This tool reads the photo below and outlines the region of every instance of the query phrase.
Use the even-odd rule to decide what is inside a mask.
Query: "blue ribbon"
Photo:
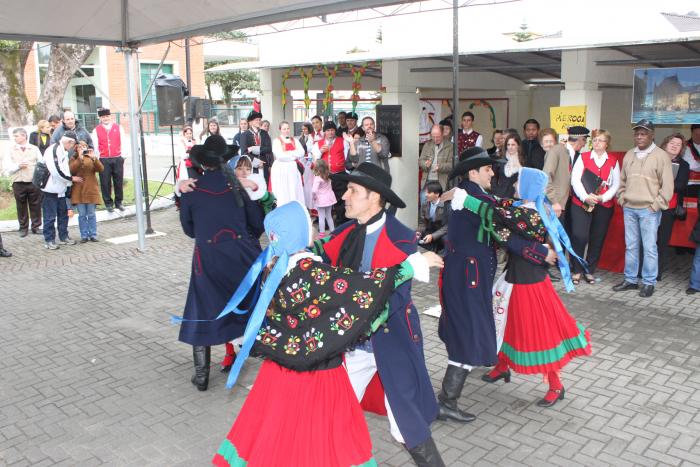
[[[267,308],[279,284],[286,273],[289,257],[285,251],[279,255],[275,265],[266,280],[259,297],[249,318],[243,337],[243,343],[229,374],[226,385],[229,389],[233,387],[256,339],[259,330],[266,315]],[[242,287],[250,274],[259,262],[264,266],[268,261],[260,262],[264,259],[272,256],[272,250],[269,246],[256,261],[241,285],[217,319],[224,316],[232,311],[239,314],[247,313],[247,310],[239,310],[237,306],[247,294],[249,288]]]

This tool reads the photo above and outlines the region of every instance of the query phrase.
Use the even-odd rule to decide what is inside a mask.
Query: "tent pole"
[[[453,0],[453,57],[452,84],[453,88],[452,105],[452,122],[453,126],[452,135],[454,140],[453,149],[453,158],[455,165],[458,161],[458,130],[457,126],[460,121],[458,115],[459,91],[459,53],[458,14],[458,0]]]
[[[138,115],[136,109],[136,82],[134,78],[132,57],[133,49],[129,48],[122,49],[125,59],[126,81],[128,92],[129,125],[134,188],[135,198],[136,217],[138,238],[138,249],[143,252],[145,248],[144,212],[142,188],[141,162],[139,158],[138,133]]]

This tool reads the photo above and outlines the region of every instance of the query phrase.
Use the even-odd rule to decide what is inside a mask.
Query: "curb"
[[[115,209],[115,211],[111,213],[105,210],[101,210],[96,212],[97,223],[102,222],[123,219],[136,216],[136,210],[134,205],[129,206],[125,206],[125,211],[121,212]],[[164,198],[158,198],[152,202],[150,210],[153,211],[169,208],[175,204],[174,200],[171,195]],[[17,232],[19,229],[19,224],[17,220],[10,221],[0,221],[0,233],[9,232]],[[78,217],[77,213],[71,218],[69,220],[68,226],[78,226]]]

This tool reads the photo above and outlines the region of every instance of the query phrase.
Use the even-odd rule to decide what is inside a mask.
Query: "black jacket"
[[[528,139],[522,141],[523,153],[525,157],[525,166],[541,170],[543,169],[545,153],[538,140],[526,140]]]

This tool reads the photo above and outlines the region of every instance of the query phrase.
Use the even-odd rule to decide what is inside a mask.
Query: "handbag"
[[[33,175],[32,180],[32,184],[36,187],[40,189],[45,188],[48,182],[50,175],[49,170],[43,160],[37,162]]]

